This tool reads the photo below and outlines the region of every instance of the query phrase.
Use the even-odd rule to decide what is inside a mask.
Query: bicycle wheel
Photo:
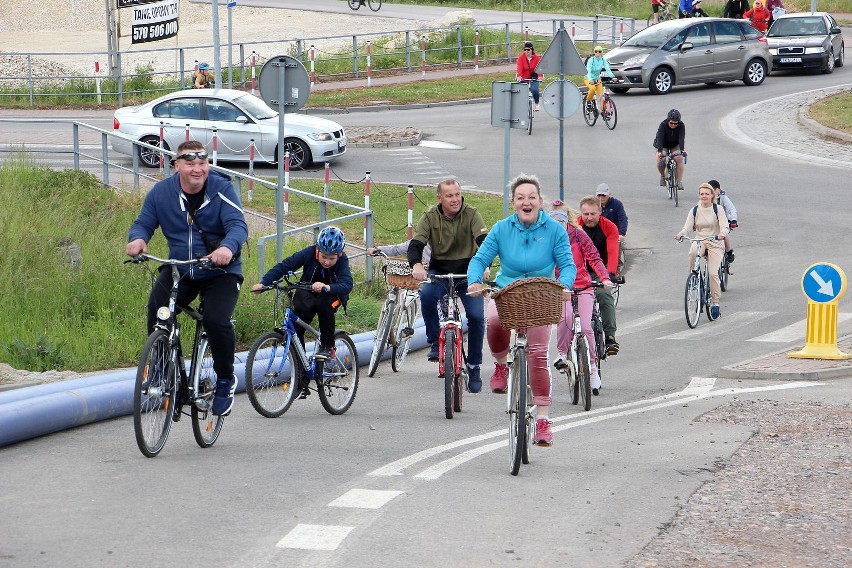
[[[722,292],[726,291],[728,286],[729,266],[725,253],[723,253],[722,260],[720,264],[718,275],[720,280],[720,288]]]
[[[597,115],[595,113],[594,101],[588,101],[588,99],[583,99],[583,116],[587,124],[592,128],[595,124],[597,119]]]
[[[527,392],[526,399],[527,403],[526,416],[526,424],[525,428],[526,432],[522,454],[522,463],[526,465],[530,463],[530,449],[532,445],[534,445],[535,424],[536,416],[530,411],[532,410],[530,405],[533,399],[531,388],[529,384],[527,384]]]
[[[709,271],[705,263],[702,273],[702,291],[701,298],[702,296],[705,310],[708,321],[714,321],[711,317],[711,300],[709,280]]]
[[[608,129],[613,130],[616,128],[617,122],[617,110],[614,101],[609,97],[605,97],[603,101],[603,109],[601,113],[604,122]]]
[[[534,103],[531,97],[528,101],[528,134],[531,136],[532,132],[534,113]]]
[[[582,405],[585,411],[591,410],[591,387],[590,383],[591,375],[588,344],[585,337],[581,335],[576,343],[578,368],[577,371],[577,381],[579,388]]]
[[[304,372],[299,362],[298,352],[292,341],[297,341],[296,336],[291,336],[291,342],[288,347],[285,335],[278,332],[270,332],[261,335],[254,343],[247,354],[245,378],[248,397],[255,410],[263,416],[270,418],[280,417],[287,411],[298,393]]]
[[[379,11],[382,5],[382,0],[368,0],[368,5],[371,10],[375,12]]]
[[[358,10],[360,6],[360,0],[348,0],[348,6],[353,10]]]
[[[606,359],[605,333],[603,327],[602,320],[597,308],[593,311],[592,318],[592,325],[596,348],[595,347],[596,356],[599,361]]]
[[[417,310],[418,302],[416,297],[410,300],[412,304],[407,307],[405,305],[401,306],[401,311],[395,332],[395,344],[393,345],[391,363],[393,371],[397,372],[401,369],[404,362],[410,349],[410,345],[414,334],[414,326],[417,315]]]
[[[650,16],[646,19],[646,27],[649,27],[655,24],[654,20],[654,16],[653,11]]]
[[[519,348],[515,353],[509,376],[509,404],[508,408],[509,420],[510,468],[511,475],[517,475],[523,458],[524,447],[527,437],[527,388],[528,378],[527,373],[526,352]]]
[[[566,372],[569,384],[569,391],[571,399],[571,403],[576,406],[579,402],[579,396],[580,384],[573,361],[570,361],[568,365]]]
[[[671,199],[675,198],[677,190],[676,173],[676,163],[672,159],[667,166],[667,187],[670,200]]]
[[[338,415],[345,413],[351,406],[356,396],[359,379],[359,372],[356,347],[349,334],[343,331],[337,331],[335,335],[334,357],[325,362],[322,376],[317,382],[317,389],[322,406],[329,414]]]
[[[445,328],[444,339],[444,347],[442,357],[444,383],[445,407],[445,418],[452,419],[454,415],[456,382],[455,366],[456,332],[452,327]]]
[[[370,361],[368,368],[368,376],[373,377],[376,371],[382,356],[386,350],[395,313],[396,307],[396,301],[389,299],[384,302],[377,329]]]
[[[143,349],[137,371],[134,388],[134,428],[137,444],[141,452],[147,457],[155,457],[165,445],[172,425],[172,406],[175,402],[176,382],[176,370],[172,363],[172,355],[167,332],[158,328],[150,335]]]
[[[686,320],[689,328],[695,328],[699,322],[701,307],[701,288],[699,279],[697,273],[691,272],[688,277],[686,283],[684,304]]]
[[[213,367],[212,352],[206,337],[202,337],[198,350],[199,356],[195,371],[198,379],[198,389],[195,394],[195,398],[191,403],[191,412],[193,432],[196,442],[200,447],[205,448],[212,446],[219,437],[225,418],[219,415],[213,415],[212,410],[213,399],[216,386],[216,377]]]

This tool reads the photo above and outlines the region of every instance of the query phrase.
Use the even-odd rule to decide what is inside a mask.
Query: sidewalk
[[[801,359],[788,357],[787,353],[799,351],[803,348],[801,344],[762,356],[723,367],[720,373],[723,377],[735,379],[805,380],[819,380],[852,377],[852,359],[842,360],[814,359]],[[837,345],[841,352],[852,354],[852,334],[838,340]]]

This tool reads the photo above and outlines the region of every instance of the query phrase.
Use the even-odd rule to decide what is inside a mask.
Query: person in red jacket
[[[606,269],[605,274],[598,274],[593,266],[589,274],[598,281],[611,280],[617,281],[619,277],[617,271],[619,244],[619,235],[617,226],[608,219],[602,217],[600,200],[597,196],[592,195],[582,198],[580,204],[580,215],[577,220],[578,225],[588,234],[597,249]],[[607,355],[614,355],[618,353],[620,347],[615,338],[617,327],[616,323],[615,302],[609,290],[598,288],[596,294],[600,308],[606,340]]]
[[[535,53],[533,42],[527,41],[524,43],[523,54],[518,57],[516,63],[516,80],[520,82],[525,82],[529,84],[530,91],[533,96],[536,111],[540,110],[539,97],[539,83],[543,78],[543,74],[537,73],[536,68],[542,57]]]
[[[763,6],[762,2],[759,0],[754,2],[754,7],[743,14],[743,19],[749,19],[752,25],[761,32],[766,32],[771,16],[771,12]]]

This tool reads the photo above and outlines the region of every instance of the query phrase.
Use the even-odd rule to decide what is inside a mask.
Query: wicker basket
[[[420,283],[412,277],[412,270],[406,259],[392,257],[387,259],[383,268],[385,275],[388,287],[395,286],[401,288],[414,290],[419,289]]]
[[[496,304],[502,327],[507,330],[528,328],[559,323],[562,315],[564,286],[552,278],[534,277],[515,281],[496,293],[492,297]]]

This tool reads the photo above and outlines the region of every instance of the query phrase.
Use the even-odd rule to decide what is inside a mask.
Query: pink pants
[[[552,402],[552,380],[548,358],[548,352],[553,326],[547,325],[527,329],[527,343],[529,379],[533,395],[533,403],[539,406],[550,406]],[[491,354],[496,359],[502,359],[506,357],[510,348],[511,331],[502,329],[495,302],[489,300],[486,312],[487,339]]]
[[[578,293],[578,307],[580,314],[582,334],[586,337],[590,352],[592,354],[596,353],[596,344],[591,322],[594,302],[594,288]],[[563,313],[562,318],[557,325],[557,351],[564,353],[568,353],[573,336],[574,315],[573,311],[572,302],[563,302]]]

